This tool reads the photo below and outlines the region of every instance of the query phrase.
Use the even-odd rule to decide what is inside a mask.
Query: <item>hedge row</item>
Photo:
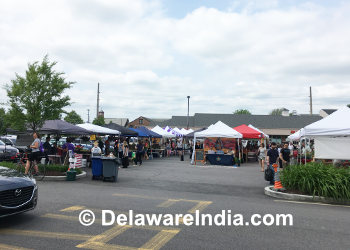
[[[52,171],[64,173],[65,172],[68,170],[68,166],[64,165],[50,164],[48,165],[46,165],[46,172]],[[0,166],[6,167],[17,170],[18,168],[18,164],[16,163],[6,161],[2,161],[1,163],[0,161]],[[44,164],[39,164],[38,167],[39,167],[39,171],[43,171]],[[77,173],[78,174],[79,174],[83,171],[82,170],[78,168],[76,169]]]
[[[287,190],[298,191],[305,194],[316,196],[320,196],[333,198],[339,200],[350,200],[350,168],[337,168],[330,164],[316,163],[312,162],[305,165],[292,165],[285,168],[281,172],[281,180],[283,185]]]

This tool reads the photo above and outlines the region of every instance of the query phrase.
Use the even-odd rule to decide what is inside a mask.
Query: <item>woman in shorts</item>
[[[265,143],[261,143],[259,148],[258,151],[258,157],[259,163],[261,167],[261,172],[265,171],[264,170],[264,164],[266,156],[266,150],[264,144]]]
[[[41,142],[39,136],[37,132],[34,132],[33,135],[34,140],[32,144],[31,143],[30,148],[32,151],[28,156],[28,158],[25,169],[25,174],[28,174],[29,169],[31,162],[35,162],[35,167],[34,165],[35,174],[33,175],[38,175],[39,172],[38,167],[38,163],[41,159],[41,155],[40,146]]]

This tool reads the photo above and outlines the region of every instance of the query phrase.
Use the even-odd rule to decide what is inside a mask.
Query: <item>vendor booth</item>
[[[211,126],[207,129],[199,132],[194,133],[194,145],[196,145],[197,138],[205,138],[203,150],[195,149],[192,154],[191,164],[196,164],[197,161],[205,162],[206,158],[212,165],[233,165],[234,163],[237,143],[235,139],[242,138],[242,134],[231,128],[219,120],[218,122]],[[197,154],[200,158],[198,160]]]
[[[164,154],[163,152],[164,150],[159,147],[155,148],[156,145],[160,146],[159,145],[156,141],[155,138],[162,138],[162,136],[157,133],[156,133],[151,130],[147,129],[148,128],[141,126],[143,127],[134,128],[130,129],[138,133],[138,137],[148,138],[150,143],[150,147],[148,150],[147,155],[148,153],[151,157],[149,158],[152,159],[154,157],[159,157]]]
[[[250,160],[257,161],[256,151],[257,151],[260,144],[261,143],[262,143],[265,136],[262,132],[255,129],[244,124],[241,125],[233,128],[237,131],[242,134],[243,138],[242,145],[243,145],[242,150],[243,158],[247,163],[249,159]]]

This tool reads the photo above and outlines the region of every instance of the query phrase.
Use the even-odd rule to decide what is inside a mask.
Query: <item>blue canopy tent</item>
[[[143,127],[136,128],[132,128],[130,129],[138,133],[138,137],[142,137],[155,138],[162,138],[162,136],[150,130],[145,127],[141,126]]]
[[[162,136],[150,130],[145,127],[141,126],[143,127],[133,128],[129,128],[132,130],[138,133],[138,137],[156,138],[162,138]],[[150,140],[150,144],[151,152],[152,157],[153,157],[152,146],[152,140]]]

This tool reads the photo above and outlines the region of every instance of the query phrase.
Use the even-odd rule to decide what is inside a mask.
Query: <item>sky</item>
[[[125,117],[132,120],[140,116],[155,118],[169,118],[173,115],[187,115],[187,96],[190,96],[190,115],[197,113],[231,113],[238,109],[247,109],[254,114],[268,114],[272,109],[284,107],[300,114],[309,113],[309,87],[312,87],[314,114],[323,108],[338,108],[350,103],[350,2],[331,0],[243,0],[239,1],[219,0],[79,0],[35,1],[18,0],[6,1],[2,0],[0,11],[0,104],[8,101],[4,85],[9,84],[16,74],[24,76],[29,63],[41,61],[46,54],[50,61],[57,61],[56,70],[63,73],[67,81],[75,81],[74,86],[66,92],[71,98],[72,104],[66,111],[76,110],[86,122],[89,108],[91,121],[96,115],[96,101],[97,83],[100,82],[100,106],[108,118]]]

